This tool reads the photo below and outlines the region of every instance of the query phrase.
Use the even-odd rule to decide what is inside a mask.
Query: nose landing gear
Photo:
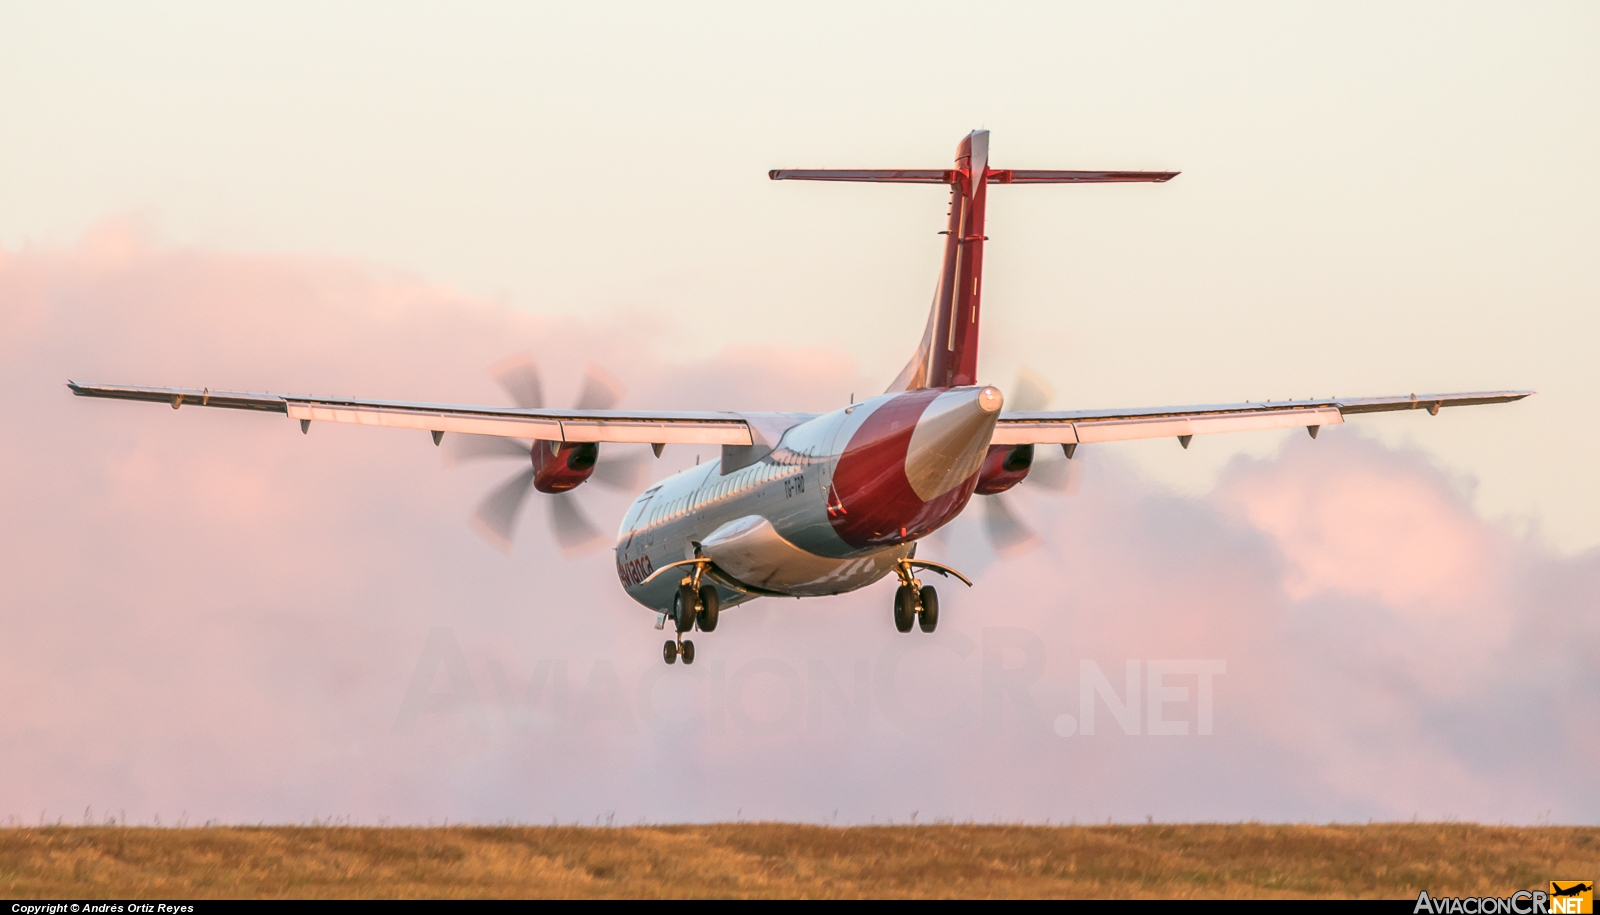
[[[898,632],[910,632],[914,621],[925,634],[935,632],[939,616],[939,604],[937,592],[932,585],[923,586],[915,576],[913,569],[922,568],[949,577],[955,577],[971,587],[972,582],[956,570],[938,563],[907,558],[899,560],[896,567],[896,573],[901,583],[896,591],[894,606],[894,621]]]
[[[674,597],[673,609],[671,615],[677,635],[676,640],[668,640],[663,647],[664,660],[669,664],[673,664],[680,655],[685,664],[692,664],[694,657],[694,643],[683,638],[683,634],[690,631],[694,628],[699,610],[699,596],[692,583],[686,580],[679,588]]]
[[[663,652],[664,661],[668,664],[674,664],[680,655],[686,665],[693,663],[695,653],[693,641],[688,640],[668,640],[664,643]]]

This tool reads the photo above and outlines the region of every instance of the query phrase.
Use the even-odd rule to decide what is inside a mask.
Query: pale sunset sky
[[[1248,819],[1428,818],[1595,822],[1600,702],[1600,485],[1595,484],[1600,315],[1600,7],[1593,3],[996,3],[992,4],[0,3],[0,344],[6,388],[0,515],[11,583],[0,603],[0,818],[125,810],[130,820],[286,820],[345,814],[363,821],[775,818]],[[1162,186],[996,187],[990,196],[981,374],[1005,390],[1024,364],[1051,380],[1060,409],[1515,388],[1541,392],[1517,405],[1357,419],[1311,443],[1300,431],[1087,447],[1074,495],[1014,494],[1045,546],[1019,559],[996,558],[967,521],[931,547],[981,573],[975,591],[949,594],[938,642],[895,641],[885,593],[743,608],[703,643],[695,680],[660,681],[659,634],[618,588],[608,554],[561,560],[534,505],[510,559],[478,542],[463,521],[497,469],[443,470],[427,439],[362,429],[294,429],[280,419],[73,400],[65,379],[498,404],[485,367],[511,352],[532,351],[560,403],[591,359],[622,378],[631,404],[656,408],[822,410],[885,387],[918,342],[937,270],[946,195],[942,188],[771,183],[776,167],[945,167],[963,134],[989,128],[996,167],[1178,169]],[[1213,736],[1062,735],[1061,715],[1077,715],[1083,662],[1111,671],[1161,658],[1223,659]],[[436,665],[470,674],[450,709],[411,715],[407,692]],[[566,665],[571,706],[538,711],[527,683],[545,659]],[[1021,703],[993,679],[1037,650],[1040,670]],[[615,527],[627,497],[583,491],[598,524]],[[828,698],[863,670],[871,687],[840,714]],[[659,475],[694,461],[669,449]]]

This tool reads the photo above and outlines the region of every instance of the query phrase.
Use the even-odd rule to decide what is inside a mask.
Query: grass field
[[[1504,895],[1519,888],[1542,888],[1547,880],[1600,878],[1600,828],[1515,828],[1452,824],[1392,824],[1357,826],[1183,825],[1056,827],[945,825],[838,828],[772,823],[617,828],[517,827],[379,828],[337,827],[220,827],[216,828],[58,827],[0,829],[0,894],[13,899],[403,897],[1287,897],[1345,896],[1414,898],[1420,888],[1434,895]]]

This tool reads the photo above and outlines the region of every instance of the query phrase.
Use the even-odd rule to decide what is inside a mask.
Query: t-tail
[[[913,357],[891,386],[889,392],[976,384],[987,188],[992,184],[1106,183],[1113,182],[1166,182],[1178,172],[1029,170],[993,169],[988,164],[989,131],[975,129],[958,144],[953,170],[900,170],[784,169],[768,172],[772,180],[818,180],[951,185],[951,201],[942,267],[923,338]]]

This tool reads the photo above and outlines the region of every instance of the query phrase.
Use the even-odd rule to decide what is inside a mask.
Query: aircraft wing
[[[992,444],[1077,444],[1179,436],[1187,448],[1187,436],[1290,427],[1317,427],[1342,423],[1345,415],[1421,409],[1435,415],[1440,408],[1510,402],[1529,396],[1533,391],[1482,392],[1271,402],[1124,409],[1001,413]]]
[[[69,386],[75,395],[171,404],[174,409],[189,405],[280,413],[301,421],[303,429],[311,422],[332,422],[448,433],[478,434],[564,442],[689,443],[693,444],[752,445],[751,425],[740,414],[708,412],[597,411],[536,409],[330,398],[278,394],[230,392],[194,389],[81,384],[69,381]]]

